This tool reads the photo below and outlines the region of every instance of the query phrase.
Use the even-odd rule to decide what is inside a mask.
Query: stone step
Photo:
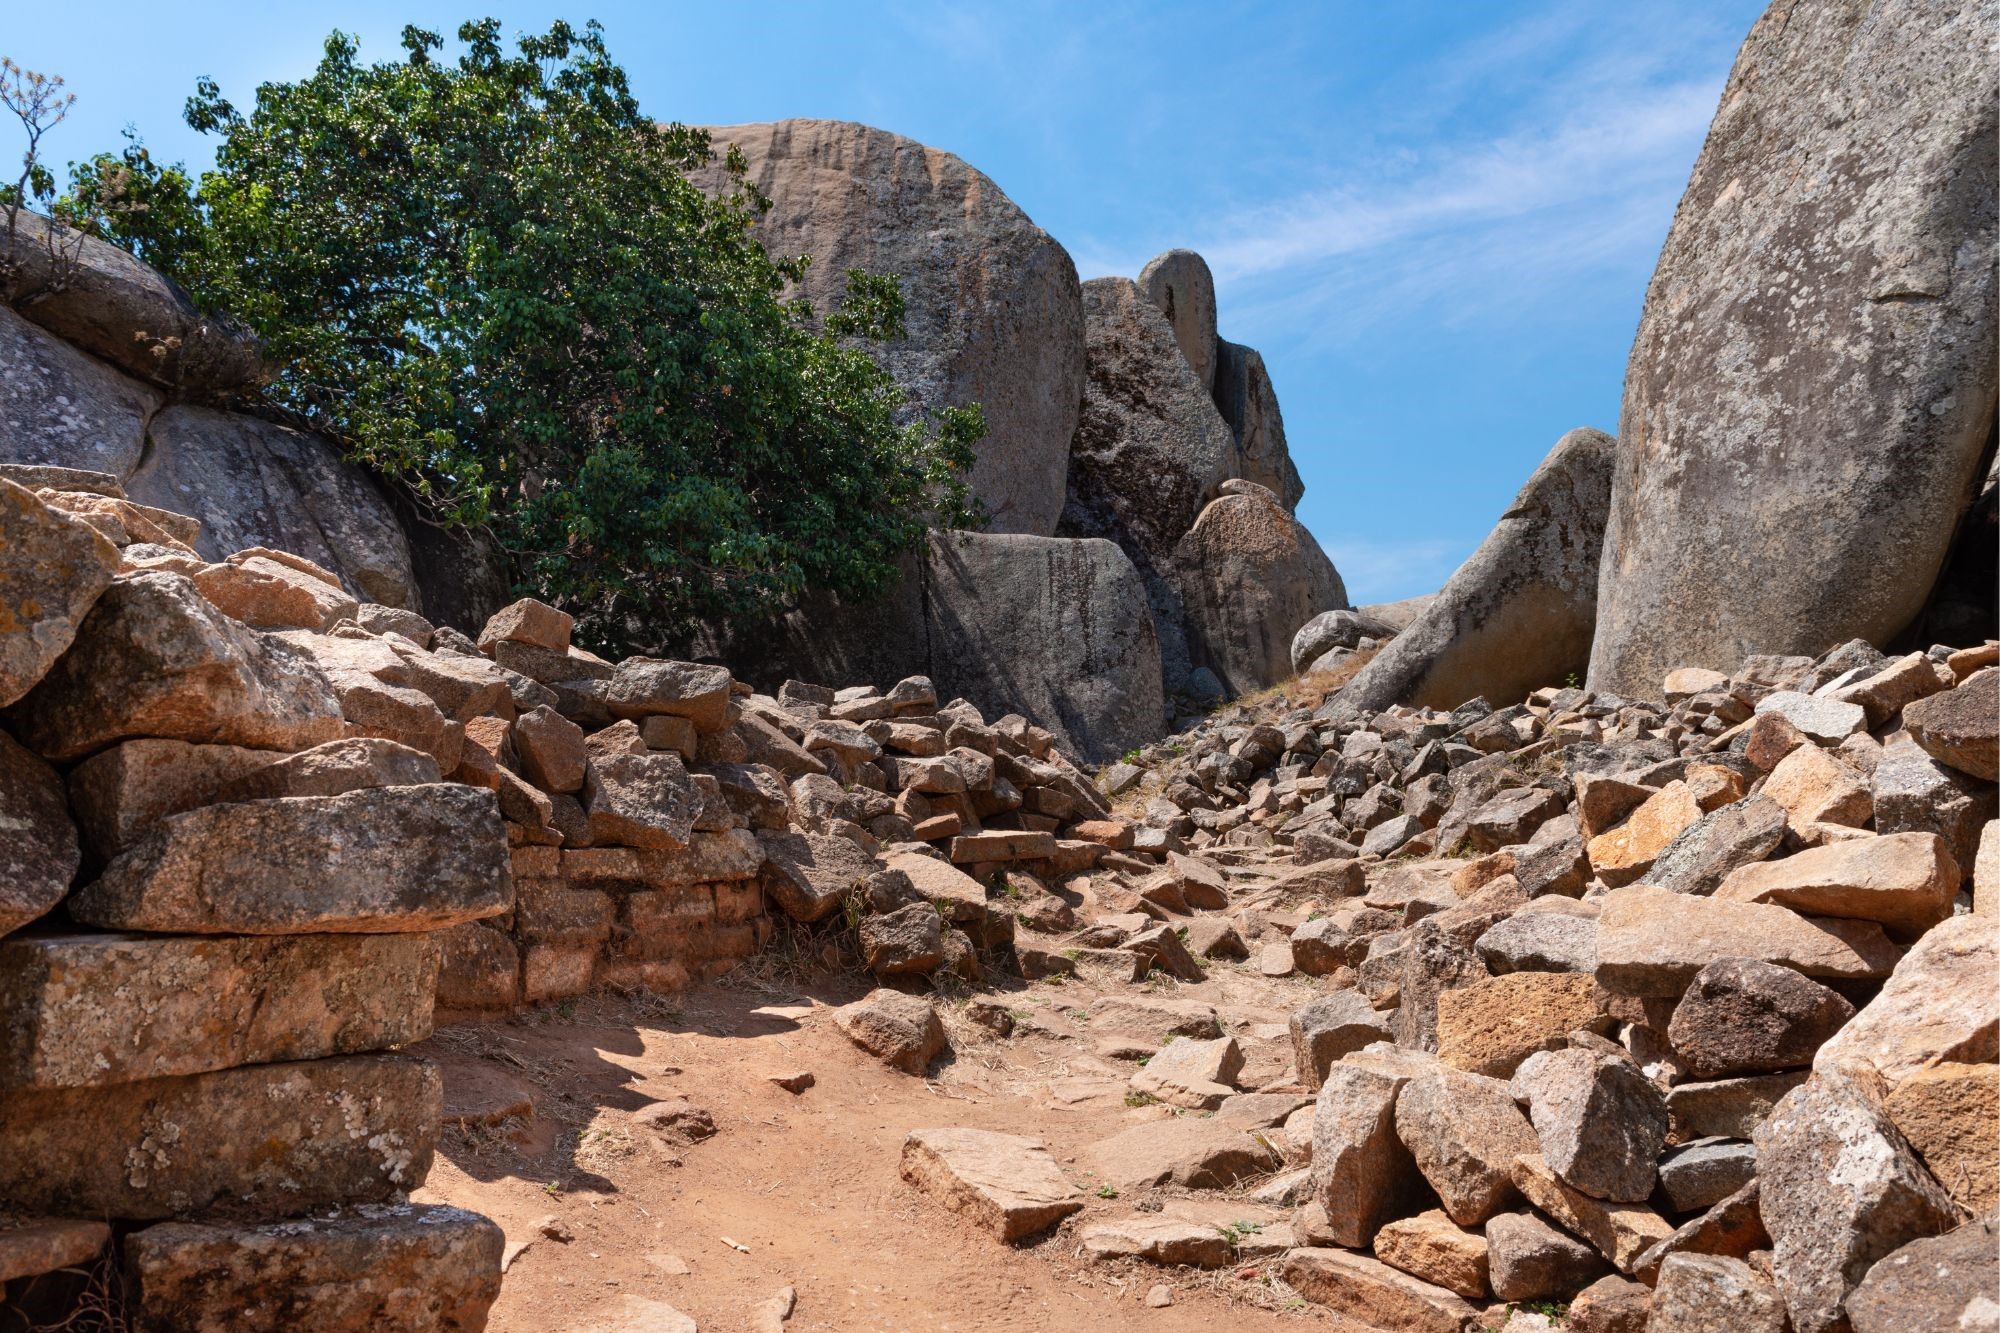
[[[207,938],[70,933],[22,936],[0,942],[0,1089],[78,1088],[213,1071],[241,1065],[365,1053],[421,1040],[430,1033],[438,964],[438,946],[425,934]]]

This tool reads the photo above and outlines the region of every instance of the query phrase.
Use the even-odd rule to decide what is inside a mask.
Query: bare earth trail
[[[924,1080],[896,1072],[850,1044],[830,1021],[831,1008],[861,995],[861,988],[824,987],[811,995],[712,985],[669,1000],[599,998],[503,1024],[443,1028],[429,1045],[445,1054],[448,1108],[482,1100],[487,1082],[532,1093],[535,1116],[448,1130],[421,1200],[458,1204],[493,1216],[512,1242],[533,1241],[511,1264],[490,1326],[497,1333],[576,1333],[673,1329],[648,1302],[665,1302],[710,1330],[757,1329],[753,1311],[786,1285],[799,1293],[787,1330],[881,1330],[913,1333],[1142,1328],[1160,1333],[1356,1327],[1269,1284],[1278,1260],[1249,1258],[1216,1273],[1127,1261],[1094,1263],[1078,1254],[1079,1227],[1151,1206],[1134,1195],[1100,1200],[1098,1179],[1078,1160],[1087,1146],[1142,1120],[1176,1114],[1161,1105],[1126,1106],[1130,1064],[1094,1055],[1085,1012],[1095,993],[1073,980],[1061,986],[1032,982],[1002,996],[1019,1023],[1013,1038],[993,1037],[939,1000],[955,1048]],[[907,1132],[936,1125],[984,1128],[1041,1138],[1089,1203],[1053,1233],[1008,1247],[901,1181],[897,1166]],[[1282,1077],[1290,1058],[1282,1020],[1309,992],[1304,982],[1264,979],[1249,968],[1216,966],[1201,985],[1147,987],[1161,998],[1210,1002],[1250,1056],[1248,1072]],[[687,1147],[666,1139],[635,1115],[651,1103],[684,1097],[713,1114],[715,1136]],[[1288,1211],[1204,1192],[1200,1204],[1161,1200],[1275,1225]],[[798,1096],[769,1081],[772,1074],[811,1071],[816,1083]],[[1173,1289],[1172,1306],[1148,1308],[1146,1294],[1162,1282]],[[537,1229],[553,1213],[573,1239],[555,1240]]]

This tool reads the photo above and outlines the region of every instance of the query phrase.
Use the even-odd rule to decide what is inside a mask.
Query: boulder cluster
[[[1249,956],[1265,975],[1307,974],[1322,990],[1291,1019],[1297,1083],[1317,1099],[1274,1140],[1311,1164],[1283,1275],[1299,1293],[1379,1328],[1469,1328],[1484,1302],[1568,1301],[1571,1329],[1751,1329],[1816,1333],[1957,1327],[1992,1301],[1992,1216],[2000,1206],[2000,773],[2000,643],[1887,657],[1858,640],[1817,658],[1753,656],[1732,675],[1694,667],[1667,675],[1661,704],[1575,688],[1542,687],[1517,706],[1355,711],[1336,696],[1315,710],[1272,703],[1237,710],[1102,773],[1122,812],[1167,840],[1173,869],[1135,883],[1139,930],[1172,925],[1195,954]],[[1145,1091],[1179,1106],[1225,1108],[1242,1101],[1228,1040],[1172,1044],[1141,1071]]]

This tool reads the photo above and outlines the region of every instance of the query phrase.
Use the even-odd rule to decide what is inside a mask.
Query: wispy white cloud
[[[1358,605],[1396,600],[1437,591],[1471,552],[1460,543],[1441,539],[1414,539],[1403,541],[1348,539],[1327,543],[1326,552],[1340,572],[1351,601]]]

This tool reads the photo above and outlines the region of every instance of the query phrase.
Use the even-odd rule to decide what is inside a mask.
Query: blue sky
[[[1081,4],[584,3],[362,2],[323,5],[95,0],[86,5],[17,4],[0,34],[0,54],[67,79],[78,105],[44,146],[57,162],[115,145],[131,123],[161,156],[205,164],[211,147],[178,118],[197,75],[210,74],[243,106],[258,82],[306,74],[332,26],[358,34],[364,57],[392,58],[404,22],[451,32],[463,18],[496,13],[511,32],[598,17],[646,110],[658,118],[713,124],[811,115],[866,121],[958,153],[983,170],[1074,255],[1082,277],[1135,273],[1153,253],[1181,244],[1203,251],[1217,274],[1221,333],[1265,353],[1307,493],[1299,514],[1335,559],[1357,603],[1432,591],[1477,544],[1557,436],[1577,424],[1615,430],[1623,368],[1646,283],[1737,47],[1763,5],[1752,0],[1520,0],[1516,3]],[[18,152],[19,138],[0,129],[0,153]]]

